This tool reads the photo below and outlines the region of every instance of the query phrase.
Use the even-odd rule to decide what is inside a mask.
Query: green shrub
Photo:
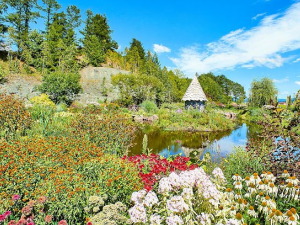
[[[53,73],[46,74],[43,78],[43,82],[41,86],[39,88],[40,91],[49,95],[50,99],[56,103],[65,103],[69,106],[73,101],[78,93],[81,91],[81,87],[79,82],[80,78],[80,75],[76,73],[53,72]]]
[[[114,154],[121,155],[127,154],[127,151],[133,140],[135,131],[135,127],[129,121],[128,117],[121,115],[112,113],[110,114],[102,114],[102,109],[98,107],[88,107],[81,114],[77,114],[74,119],[71,125],[72,136],[75,138],[84,139],[88,140],[94,143],[99,147],[102,147],[105,152]]]
[[[5,81],[6,73],[1,65],[0,66],[0,83],[4,82]]]
[[[267,170],[266,166],[264,164],[262,159],[256,155],[255,155],[248,151],[240,147],[238,147],[231,153],[225,158],[223,160],[221,164],[222,166],[225,177],[229,180],[232,180],[232,176],[238,172],[240,176],[248,176],[254,173],[254,172],[261,173]]]
[[[158,109],[158,108],[155,102],[147,100],[146,101],[142,101],[144,102],[139,106],[147,113],[153,113],[151,114],[157,113]]]
[[[30,114],[26,108],[25,109],[24,103],[17,99],[16,99],[11,95],[0,94],[0,138],[4,138],[7,140],[11,140],[15,138],[20,135],[25,135],[26,131],[31,127],[32,121],[30,115]]]

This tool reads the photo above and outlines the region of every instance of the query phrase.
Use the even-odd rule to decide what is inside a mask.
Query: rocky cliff
[[[129,73],[128,71],[120,70],[112,68],[100,67],[87,67],[80,71],[81,78],[80,82],[82,87],[82,92],[78,96],[77,101],[82,104],[96,104],[100,101],[110,101],[114,100],[118,98],[118,90],[111,83],[111,76],[120,73]],[[41,84],[41,79],[42,78],[28,75],[26,76],[20,75],[11,75],[7,77],[7,81],[0,85],[0,93],[4,93],[13,94],[25,100],[26,101],[31,98],[35,96],[40,94],[36,89],[37,86]]]

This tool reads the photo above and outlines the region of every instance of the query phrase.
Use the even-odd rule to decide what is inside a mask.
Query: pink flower
[[[7,217],[11,215],[11,211],[6,211],[3,215]]]
[[[9,222],[8,225],[16,225],[17,224],[15,220],[13,220]]]
[[[6,217],[3,213],[3,216],[1,213],[0,218],[0,222],[4,221],[6,218]]]
[[[50,223],[52,220],[52,215],[46,215],[45,219],[44,219],[46,223]]]
[[[23,218],[19,220],[16,225],[26,225],[27,223],[27,221]]]
[[[27,225],[35,225],[35,223],[34,222],[31,222],[27,223]]]
[[[15,201],[20,199],[20,195],[16,194],[12,196],[12,200]]]
[[[62,220],[58,222],[58,225],[68,225],[68,224],[66,220]]]
[[[21,211],[22,211],[22,214],[26,216],[29,216],[32,212],[32,206],[31,208],[28,204],[27,206],[24,206]]]
[[[43,196],[41,196],[38,200],[39,203],[45,203],[47,199],[47,197]]]

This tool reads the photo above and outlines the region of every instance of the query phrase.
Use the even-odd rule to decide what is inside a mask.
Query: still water
[[[226,155],[233,151],[236,146],[245,147],[249,131],[247,124],[242,124],[232,131],[214,132],[198,132],[176,131],[167,131],[157,130],[146,132],[148,139],[148,143],[147,147],[153,151],[151,152],[167,157],[171,155],[181,154],[183,156],[189,156],[190,152],[196,150],[200,153],[198,157],[202,157],[206,152],[210,152],[213,158],[226,157]],[[134,141],[134,146],[130,150],[130,155],[142,154],[142,146],[143,138],[145,133],[139,130]]]

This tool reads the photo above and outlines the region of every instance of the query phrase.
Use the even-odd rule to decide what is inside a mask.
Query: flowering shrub
[[[74,120],[71,126],[73,133],[73,138],[85,139],[90,141],[94,143],[99,147],[103,147],[105,152],[120,155],[126,154],[126,151],[132,142],[134,136],[135,128],[134,126],[128,123],[128,118],[117,114],[105,115],[107,114],[101,114],[103,109],[99,108],[92,107],[86,109],[82,114],[78,114]]]
[[[275,182],[276,178],[269,172],[261,175],[255,174],[244,179],[237,174],[233,176],[233,189],[223,187],[226,181],[221,169],[217,168],[213,171],[211,177],[206,174],[202,168],[197,168],[193,170],[177,173],[173,172],[167,177],[162,178],[159,182],[157,190],[151,191],[142,190],[133,193],[131,199],[134,203],[133,207],[129,209],[129,214],[133,223],[149,224],[153,225],[158,224],[176,225],[181,224],[198,224],[205,225],[216,224],[221,225],[264,224],[299,224],[299,216],[297,212],[300,210],[300,200],[299,180],[294,177],[290,177],[286,170],[281,177],[286,180],[276,187]]]
[[[138,166],[139,170],[139,175],[141,178],[143,183],[146,190],[151,190],[161,177],[166,175],[174,171],[181,171],[190,170],[199,167],[195,164],[192,164],[189,162],[190,158],[188,157],[177,156],[174,160],[170,161],[165,158],[161,158],[160,156],[155,154],[149,155],[137,155],[128,157],[126,156],[122,159],[132,162]]]
[[[29,113],[26,109],[24,105],[20,100],[16,99],[11,95],[0,94],[0,138],[5,138],[6,140],[10,140],[14,139],[17,135],[24,135],[26,130],[31,126],[32,121]]]
[[[21,142],[6,143],[2,142],[0,145],[0,212],[10,211],[14,214],[14,218],[19,218],[23,215],[21,209],[25,207],[30,199],[38,199],[42,196],[45,196],[47,200],[43,211],[34,211],[35,223],[39,224],[43,224],[44,218],[48,215],[52,216],[52,220],[55,222],[65,219],[71,224],[80,223],[85,220],[86,213],[84,211],[88,197],[93,195],[106,193],[108,196],[108,202],[112,202],[120,200],[128,203],[132,192],[142,188],[137,168],[131,164],[113,155],[104,154],[101,148],[97,147],[86,141],[67,138],[49,138],[47,139],[31,139]]]
[[[114,204],[105,205],[102,210],[102,211],[93,216],[90,220],[90,223],[93,225],[106,225],[113,224],[117,225],[118,224],[123,225],[128,224],[132,224],[130,220],[127,216],[126,214],[127,208],[124,204],[120,202],[117,202]]]

